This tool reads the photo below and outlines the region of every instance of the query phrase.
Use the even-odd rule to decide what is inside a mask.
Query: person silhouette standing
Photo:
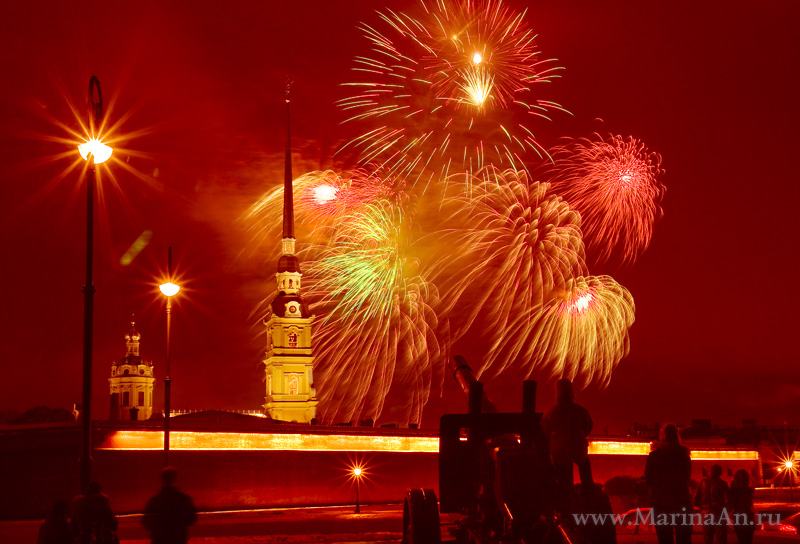
[[[714,464],[711,469],[711,476],[702,480],[695,493],[695,506],[699,507],[702,513],[704,538],[705,544],[727,544],[727,512],[725,508],[729,490],[727,482],[721,479],[722,469],[720,465]]]
[[[666,424],[659,430],[659,440],[653,444],[647,459],[645,469],[645,480],[651,491],[651,499],[653,520],[664,514],[668,523],[655,523],[655,529],[659,544],[690,544],[692,528],[690,523],[683,523],[681,518],[673,519],[673,515],[692,514],[692,499],[689,487],[689,482],[691,475],[691,461],[689,449],[681,445],[677,427],[673,424]]]
[[[750,479],[748,472],[740,469],[734,474],[734,478],[730,487],[729,498],[729,503],[734,522],[734,530],[739,544],[752,544],[755,530],[755,517],[753,499],[754,493],[754,489],[749,485]]]
[[[564,514],[570,510],[573,482],[573,464],[578,466],[582,489],[590,494],[595,490],[588,453],[588,437],[593,425],[589,412],[583,407],[574,402],[574,392],[570,380],[561,378],[556,383],[556,404],[542,417],[542,429],[549,442],[550,453],[556,478],[557,494],[556,499],[559,511]]]
[[[159,493],[148,501],[142,523],[151,533],[151,544],[186,544],[188,537],[187,528],[196,522],[196,509],[190,497],[175,487],[177,472],[174,467],[165,467],[161,474],[163,486]]]
[[[93,481],[88,484],[85,495],[76,496],[71,523],[76,544],[103,544],[112,543],[116,540],[117,520],[113,513],[107,496],[101,493],[101,487],[98,482]]]
[[[68,511],[67,501],[63,500],[58,500],[54,504],[50,513],[40,528],[38,536],[37,544],[73,544],[73,536],[67,515]]]

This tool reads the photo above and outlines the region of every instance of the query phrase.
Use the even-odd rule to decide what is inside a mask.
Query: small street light
[[[363,472],[360,467],[353,467],[352,472],[353,476],[356,482],[356,498],[355,513],[360,513],[359,488],[360,482]]]

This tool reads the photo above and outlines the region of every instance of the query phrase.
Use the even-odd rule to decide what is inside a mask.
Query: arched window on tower
[[[129,406],[130,400],[130,394],[127,390],[122,393],[122,401],[121,406],[125,407]]]
[[[290,332],[288,335],[288,347],[297,347],[298,343],[298,335],[294,332]]]
[[[299,381],[298,376],[294,375],[289,377],[288,384],[288,395],[297,395],[299,391]]]

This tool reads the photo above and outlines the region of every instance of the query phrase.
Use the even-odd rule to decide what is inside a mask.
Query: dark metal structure
[[[536,397],[536,382],[526,380],[523,384],[522,412],[514,413],[498,413],[483,391],[483,384],[477,380],[463,357],[457,356],[450,362],[454,378],[461,386],[468,400],[468,414],[445,414],[440,421],[439,472],[439,502],[432,489],[412,489],[407,492],[404,504],[403,539],[404,544],[441,543],[439,512],[464,515],[456,524],[456,542],[485,544],[504,542],[537,543],[551,542],[572,543],[578,541],[609,542],[586,534],[580,534],[555,511],[555,478],[549,455],[548,440],[541,431],[542,414],[535,411]]]

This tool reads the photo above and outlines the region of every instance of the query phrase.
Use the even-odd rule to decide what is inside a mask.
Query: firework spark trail
[[[329,170],[309,172],[300,176],[293,181],[293,188],[297,225],[301,247],[308,251],[308,243],[323,244],[342,219],[367,204],[377,202],[382,199],[398,203],[404,198],[402,187],[390,178],[383,178],[358,170],[339,173]],[[283,212],[283,186],[278,186],[266,194],[247,211],[243,218],[248,224],[258,248],[263,244],[270,244],[280,237],[281,220]]]
[[[518,357],[529,356],[536,334],[537,319],[543,307],[574,278],[586,274],[579,216],[559,197],[550,192],[548,184],[529,182],[526,173],[485,168],[474,176],[454,176],[447,180],[448,193],[443,200],[442,213],[449,228],[435,235],[447,252],[433,268],[432,280],[439,286],[449,286],[443,296],[449,303],[450,319],[454,340],[471,330],[491,339],[482,370],[495,367],[501,370],[510,364],[518,367]]]
[[[616,366],[629,352],[628,330],[634,322],[635,305],[630,293],[609,276],[590,277],[575,277],[555,298],[547,304],[536,320],[534,339],[530,344],[525,359],[528,363],[523,369],[523,374],[531,375],[535,371],[550,367],[552,376],[565,377],[574,380],[581,377],[585,385],[593,381],[607,385]]]
[[[494,0],[467,1],[439,0],[429,8],[423,3],[418,16],[390,11],[380,14],[383,31],[368,25],[360,26],[372,49],[372,57],[357,57],[355,71],[363,80],[346,84],[355,90],[354,95],[339,102],[339,106],[352,116],[346,121],[368,123],[369,129],[344,147],[355,149],[362,165],[376,163],[388,173],[416,182],[421,179],[429,183],[453,173],[474,172],[487,165],[524,170],[523,158],[533,153],[547,155],[523,120],[532,115],[546,118],[551,110],[564,110],[559,104],[539,98],[533,89],[555,77],[552,59],[542,59],[535,43],[535,35],[525,22],[525,12],[519,13]]]
[[[594,139],[581,139],[554,150],[555,166],[552,172],[552,188],[581,214],[583,231],[588,253],[599,264],[618,256],[622,264],[631,264],[649,245],[652,235],[654,222],[663,214],[660,204],[666,189],[658,178],[663,172],[660,167],[661,155],[648,151],[642,142],[631,137],[612,136],[605,140],[596,134]]]
[[[308,267],[309,300],[315,303],[315,313],[321,315],[314,332],[320,400],[320,416],[326,421],[378,420],[386,406],[394,423],[418,423],[432,385],[440,386],[447,346],[447,323],[440,321],[434,308],[438,302],[438,292],[415,272],[416,264],[405,258],[406,241],[401,229],[402,217],[397,207],[385,201],[363,206],[358,213],[344,217],[331,242],[316,251],[317,257]]]

